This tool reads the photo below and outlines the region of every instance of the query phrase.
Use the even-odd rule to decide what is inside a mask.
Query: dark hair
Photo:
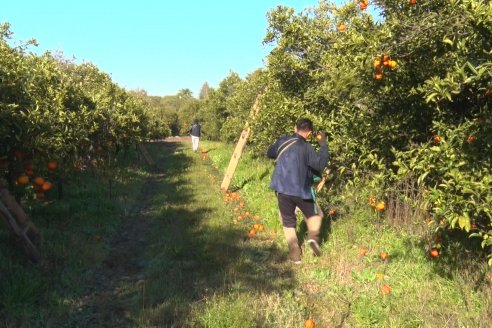
[[[299,131],[303,131],[307,132],[309,131],[313,131],[313,122],[309,119],[305,118],[301,118],[303,119],[298,120],[296,126],[297,130]]]

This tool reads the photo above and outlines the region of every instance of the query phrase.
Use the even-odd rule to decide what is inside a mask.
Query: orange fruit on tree
[[[385,208],[385,203],[382,201],[380,201],[376,206],[376,210],[379,211],[383,211]]]
[[[261,225],[258,224],[254,224],[253,227],[255,230],[259,230],[259,226]]]
[[[236,212],[240,209],[236,207],[236,208],[233,209],[234,212]]]
[[[314,320],[310,319],[306,320],[304,324],[304,328],[315,328],[315,324]]]
[[[363,247],[359,247],[359,254],[360,256],[364,256],[366,255],[368,250],[366,249],[368,248]]]
[[[18,185],[27,185],[29,182],[29,177],[27,175],[23,174],[18,177],[16,181]]]
[[[43,191],[48,191],[53,188],[51,187],[53,186],[51,182],[49,181],[45,181],[42,185],[41,187]]]
[[[233,224],[237,224],[239,222],[235,219],[233,219]]]
[[[346,30],[346,25],[342,23],[340,24],[339,24],[337,28],[338,28],[338,31],[343,32]]]
[[[410,0],[410,5],[415,5],[417,2],[417,0]]]
[[[47,168],[50,170],[56,170],[58,168],[58,164],[57,162],[52,160],[51,162],[50,160],[47,164]]]
[[[386,67],[390,67],[388,68],[392,69],[396,68],[397,64],[398,63],[394,60],[389,60],[388,62],[388,66]]]
[[[476,138],[474,137],[476,136],[470,135],[467,137],[467,143],[470,144],[474,142]]]
[[[383,64],[385,62],[389,62],[390,58],[390,56],[385,54],[383,56]]]
[[[381,287],[381,292],[383,295],[387,295],[391,294],[392,290],[391,287],[385,284],[384,283]]]
[[[382,73],[379,73],[375,74],[375,79],[377,80],[381,80],[383,78],[383,74]]]
[[[429,253],[431,257],[435,258],[439,256],[439,250],[436,248],[432,248]]]
[[[382,272],[377,272],[376,275],[376,277],[378,280],[382,280],[384,277],[384,273]]]
[[[37,176],[39,177],[34,178],[33,181],[36,185],[41,186],[44,184],[45,180],[43,177]]]
[[[246,217],[250,217],[250,212],[245,212],[244,215]]]
[[[328,214],[333,217],[334,215],[335,217],[336,211],[334,208],[330,208]]]
[[[263,230],[264,232],[264,225],[260,224],[259,223],[258,231],[262,232]]]
[[[242,215],[238,215],[237,218],[238,221],[240,221],[244,218],[243,217]]]
[[[250,237],[252,237],[256,235],[256,232],[254,228],[253,228],[249,230],[248,235]]]
[[[244,207],[244,202],[240,202],[239,205],[239,207],[242,207],[240,208]]]
[[[361,0],[363,1],[359,2],[359,7],[362,11],[363,10],[367,9],[368,5],[368,0]]]
[[[375,59],[373,63],[373,65],[376,69],[376,67],[380,67],[381,65],[381,60],[379,59]]]
[[[439,135],[434,135],[433,137],[433,141],[436,143],[440,143],[442,139]]]
[[[371,207],[375,207],[376,205],[376,198],[373,196],[371,196],[369,200],[370,205]]]
[[[380,258],[384,261],[386,261],[388,257],[388,253],[386,251],[382,251],[380,254]]]

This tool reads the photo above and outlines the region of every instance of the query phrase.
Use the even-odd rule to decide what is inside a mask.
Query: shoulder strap
[[[283,153],[291,146],[299,140],[298,138],[294,138],[286,141],[279,147],[279,151],[277,155],[276,161],[278,161],[278,160]]]

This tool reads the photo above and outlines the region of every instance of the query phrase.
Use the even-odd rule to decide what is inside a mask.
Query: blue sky
[[[197,96],[203,83],[208,82],[213,88],[232,71],[239,73],[242,78],[262,65],[268,50],[261,44],[267,28],[266,13],[280,4],[292,7],[298,11],[318,4],[318,0],[257,0],[241,1],[225,0],[193,1],[145,0],[139,1],[89,0],[82,1],[58,0],[43,1],[35,0],[20,1],[3,1],[0,11],[0,22],[10,22],[14,40],[27,40],[34,37],[39,44],[35,52],[41,53],[47,50],[63,52],[66,58],[75,57],[77,62],[87,61],[93,63],[103,71],[111,74],[114,81],[127,89],[142,88],[150,94],[159,96],[176,94],[180,89],[188,88]]]

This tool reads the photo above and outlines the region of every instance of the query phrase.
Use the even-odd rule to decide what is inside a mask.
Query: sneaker
[[[296,244],[292,245],[289,245],[290,258],[294,264],[301,264],[301,251],[300,247]]]
[[[307,242],[310,247],[311,247],[314,256],[320,256],[321,254],[321,249],[319,243],[319,237],[309,237],[308,241]]]

